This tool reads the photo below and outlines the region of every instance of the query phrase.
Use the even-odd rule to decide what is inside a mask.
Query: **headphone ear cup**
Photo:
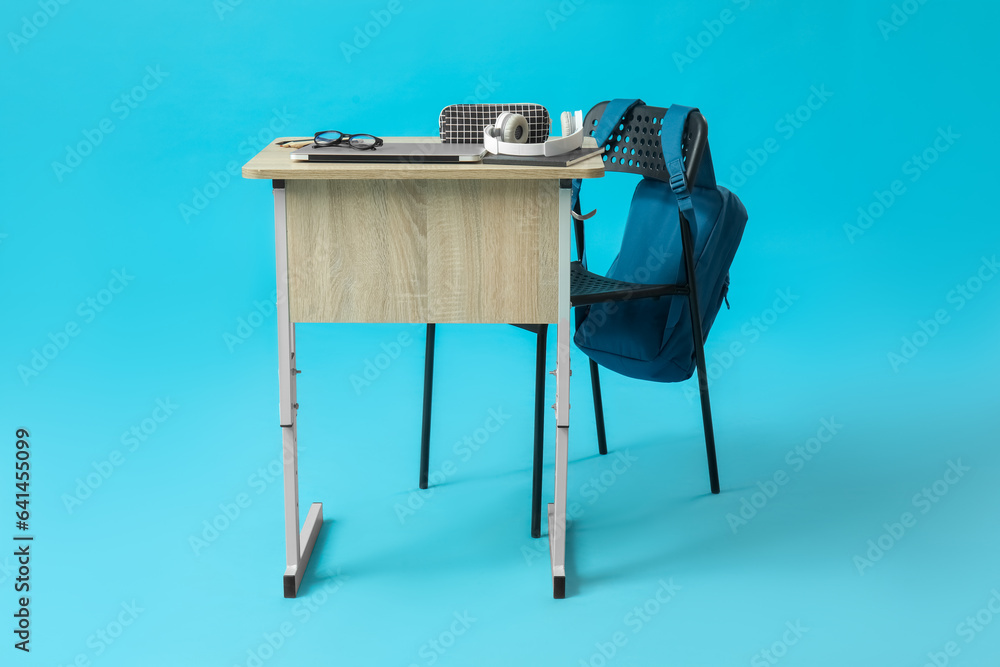
[[[527,121],[524,116],[510,112],[504,112],[498,116],[493,134],[496,137],[501,141],[509,143],[528,143],[529,127]]]
[[[506,141],[503,137],[503,128],[504,126],[513,114],[508,111],[505,111],[498,116],[497,117],[496,122],[493,123],[493,131],[489,133],[501,141]]]
[[[573,128],[574,122],[573,114],[568,111],[563,111],[560,118],[561,122],[561,137],[567,137],[573,134],[574,130]]]

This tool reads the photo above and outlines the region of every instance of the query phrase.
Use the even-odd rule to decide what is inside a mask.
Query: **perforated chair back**
[[[660,131],[667,108],[642,105],[638,105],[629,112],[605,144],[605,171],[628,172],[668,182],[669,178],[664,159],[660,139]],[[694,111],[688,117],[683,137],[682,156],[685,162],[685,174],[689,183],[693,184],[701,159],[701,152],[692,149],[707,142],[707,122],[700,112]],[[584,126],[589,135],[593,134],[609,102],[605,101],[594,106],[585,117]]]

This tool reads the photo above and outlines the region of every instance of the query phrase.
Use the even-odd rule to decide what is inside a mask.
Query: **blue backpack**
[[[670,106],[660,126],[663,160],[671,177],[669,182],[644,176],[634,191],[619,252],[606,276],[625,282],[649,284],[686,284],[686,278],[678,209],[683,210],[692,230],[698,303],[701,314],[703,337],[707,336],[729,288],[729,270],[746,225],[747,211],[735,195],[716,184],[711,155],[706,145],[693,188],[686,183],[683,174],[682,137],[690,108],[676,105]],[[620,301],[577,308],[575,342],[584,353],[602,366],[629,377],[660,382],[677,382],[690,378],[696,367],[689,299],[682,295]],[[607,106],[594,134],[599,145],[605,145],[630,112],[641,100],[613,100]],[[574,181],[572,208],[578,214],[580,181]]]

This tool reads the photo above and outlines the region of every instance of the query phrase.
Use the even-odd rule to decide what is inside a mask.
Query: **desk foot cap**
[[[565,592],[565,576],[553,576],[553,599],[563,599],[566,597]]]

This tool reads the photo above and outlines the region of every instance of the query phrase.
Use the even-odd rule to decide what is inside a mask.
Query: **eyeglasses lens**
[[[321,144],[330,144],[340,140],[343,136],[342,132],[334,131],[329,131],[325,132],[322,132],[315,135],[315,142]]]
[[[350,144],[355,148],[364,149],[368,149],[374,146],[376,142],[375,137],[371,135],[356,135],[350,138]]]

